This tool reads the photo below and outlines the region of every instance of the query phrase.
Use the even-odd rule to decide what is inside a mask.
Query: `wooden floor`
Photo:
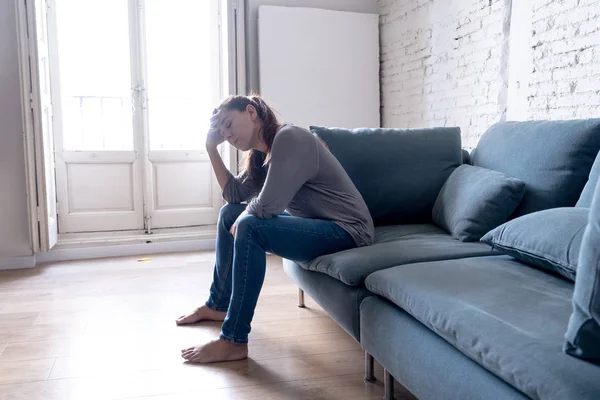
[[[285,274],[279,258],[269,257],[267,276],[255,315],[249,348],[249,360],[202,366],[186,364],[180,356],[180,349],[198,344],[218,335],[221,326],[216,322],[189,327],[176,327],[173,319],[205,302],[212,277],[214,252],[152,256],[150,261],[141,262],[132,257],[58,263],[20,271],[0,271],[0,400],[93,400],[123,399],[168,400],[211,399],[381,399],[383,395],[381,366],[376,367],[378,380],[375,384],[363,383],[364,356],[360,346],[341,329],[308,297],[306,309],[297,308],[297,289]],[[411,395],[398,388],[396,399],[409,399]]]

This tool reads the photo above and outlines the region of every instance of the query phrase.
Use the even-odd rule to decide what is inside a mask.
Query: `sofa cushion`
[[[332,153],[340,162],[363,197],[376,225],[390,225],[399,223],[422,222],[430,222],[432,209],[438,193],[445,181],[455,168],[462,164],[460,128],[416,129],[412,130],[394,129],[358,129],[352,130],[311,126],[312,132],[326,143]]]
[[[594,193],[594,189],[596,185],[600,180],[600,152],[599,152],[592,167],[588,180],[586,184],[576,205],[578,207],[585,207],[589,208],[591,206],[592,200]]]
[[[433,222],[451,233],[453,237],[462,241],[477,241],[489,231],[504,223],[511,215],[521,200],[525,190],[525,184],[521,181],[499,172],[469,165],[462,165],[453,172],[443,186],[434,205],[432,214]]]
[[[284,259],[283,266],[286,273],[306,294],[322,307],[332,319],[357,341],[360,341],[360,314],[359,316],[360,305],[365,298],[374,295],[363,287],[349,287],[338,280],[332,278],[321,273],[311,271],[307,271],[302,268],[295,262],[290,260]]]
[[[600,148],[600,118],[587,120],[506,122],[493,125],[481,138],[476,148],[472,153],[472,164],[478,166],[499,171],[524,181],[526,185],[526,192],[522,201],[515,212],[515,216],[550,208],[574,206],[577,202],[587,180],[591,167]]]
[[[600,363],[600,181],[596,186],[595,193],[589,216],[589,222],[585,231],[579,257],[577,274],[573,299],[573,311],[568,324],[565,349],[567,353],[578,357],[590,360],[596,363]]]
[[[375,241],[373,245],[348,250],[322,256],[307,263],[300,263],[301,267],[307,270],[322,272],[351,286],[361,286],[368,275],[376,271],[394,266],[417,262],[425,261],[482,256],[501,253],[493,250],[486,244],[478,242],[465,243],[459,242],[442,229],[432,224],[417,224],[415,225],[402,225],[379,227],[375,228]]]
[[[558,208],[540,211],[517,218],[506,223],[487,233],[481,240],[494,248],[527,264],[560,274],[574,282],[575,278],[580,248],[583,235],[588,220],[589,208]]]
[[[572,283],[532,268],[526,268],[518,261],[506,256],[484,257],[413,264],[379,271],[368,277],[365,283],[368,289],[396,304],[467,356],[514,387],[534,399],[597,399],[600,392],[600,367],[569,356],[562,351],[565,329],[571,310]]]
[[[403,310],[379,296],[369,296],[360,304],[360,345],[392,374],[394,378],[413,394],[418,399],[443,400],[530,400],[530,398],[464,355],[449,343]],[[402,395],[398,400],[407,398]]]

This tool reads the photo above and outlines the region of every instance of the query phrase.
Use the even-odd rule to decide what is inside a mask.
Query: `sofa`
[[[579,276],[582,242],[587,239],[588,257],[591,249],[600,249],[600,236],[585,235],[597,181],[600,177],[600,120],[501,122],[490,127],[481,137],[475,149],[464,151],[459,127],[423,129],[347,129],[312,126],[311,131],[325,143],[342,164],[366,201],[376,226],[375,244],[327,255],[303,264],[284,259],[285,273],[299,286],[301,307],[306,292],[365,350],[365,380],[373,381],[373,359],[384,367],[386,399],[392,399],[394,379],[420,399],[600,399],[600,355],[600,335],[588,325],[594,313],[574,303],[575,289],[589,297],[593,293],[593,262],[586,265],[587,277]],[[568,341],[565,334],[578,322],[587,339]],[[579,308],[580,320],[573,316]]]

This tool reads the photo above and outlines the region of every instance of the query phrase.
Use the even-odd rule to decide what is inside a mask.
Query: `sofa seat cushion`
[[[377,272],[369,276],[365,282],[367,289],[386,298],[396,304],[467,356],[514,387],[534,399],[585,399],[600,398],[600,367],[563,353],[564,334],[572,309],[573,283],[529,267],[507,256],[484,257],[413,264]]]
[[[492,249],[489,245],[479,242],[461,242],[455,239],[444,230],[432,224],[412,224],[408,225],[384,226],[375,228],[375,241],[373,245],[348,250],[319,257],[309,262],[300,264],[301,267],[307,270],[322,272],[351,286],[361,286],[368,275],[376,271],[394,266],[418,262],[484,256],[501,253]]]
[[[333,320],[358,342],[360,342],[360,317],[359,312],[361,303],[367,297],[374,295],[363,287],[349,287],[338,280],[317,272],[307,271],[300,267],[296,262],[284,259],[283,264],[284,270],[289,277],[311,298],[322,307]]]

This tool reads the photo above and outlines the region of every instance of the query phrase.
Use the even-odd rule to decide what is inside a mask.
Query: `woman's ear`
[[[253,105],[249,104],[248,104],[246,108],[246,110],[248,113],[250,117],[251,121],[255,121],[257,117],[257,113],[256,109]]]

